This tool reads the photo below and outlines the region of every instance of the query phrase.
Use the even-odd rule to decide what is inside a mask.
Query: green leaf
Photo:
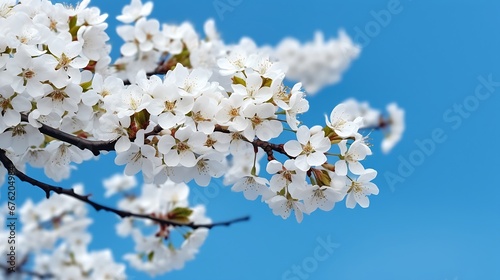
[[[148,254],[147,258],[149,262],[153,262],[152,261],[154,257],[154,251],[152,251]]]
[[[192,234],[191,230],[190,232],[188,232],[185,234],[183,234],[184,239],[188,239]]]
[[[92,80],[85,82],[80,84],[80,85],[82,88],[84,92],[88,90],[92,85]]]
[[[246,81],[243,79],[235,76],[232,78],[233,84],[240,84],[246,87]]]
[[[262,87],[270,87],[272,83],[272,79],[264,77],[263,78]]]
[[[177,207],[168,213],[168,215],[169,219],[185,223],[189,222],[189,216],[192,214],[193,210],[183,207]]]
[[[77,16],[72,16],[71,18],[70,16],[69,27],[70,29],[76,26],[77,20]]]

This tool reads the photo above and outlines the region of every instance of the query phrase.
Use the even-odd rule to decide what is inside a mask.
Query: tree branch
[[[42,126],[37,129],[44,134],[59,140],[73,145],[83,150],[87,149],[91,151],[95,156],[99,155],[101,151],[113,151],[115,146],[116,140],[108,141],[102,141],[90,140],[86,139],[67,133],[55,128],[42,124],[40,125]],[[28,118],[25,114],[21,114],[21,120],[27,122],[28,122]]]
[[[0,150],[0,161],[9,172],[17,177],[22,181],[26,182],[41,189],[45,192],[47,200],[49,198],[51,192],[72,197],[90,205],[97,211],[102,210],[116,214],[122,218],[129,217],[152,220],[162,225],[180,227],[185,226],[193,229],[204,228],[210,229],[219,226],[228,226],[232,224],[244,221],[248,221],[251,217],[247,216],[228,221],[206,224],[183,223],[167,220],[157,218],[147,214],[139,214],[112,208],[90,200],[90,195],[81,195],[74,192],[74,189],[67,189],[51,185],[37,180],[25,174],[16,168],[12,161],[7,157],[4,150]]]
[[[268,157],[268,161],[275,159],[274,154],[273,156],[273,151],[275,151],[284,155],[291,159],[295,158],[289,155],[288,155],[284,149],[284,144],[276,144],[261,140],[257,138],[252,141],[248,140],[249,139],[244,138],[244,140],[257,147],[259,147],[263,149],[266,153]],[[216,125],[214,131],[216,131],[224,133],[231,133],[231,131],[218,125]]]
[[[9,267],[3,264],[0,264],[0,269],[4,270],[4,275],[19,274],[24,274],[30,276],[35,277],[39,279],[48,279],[53,278],[55,277],[51,274],[43,274],[32,271],[27,270],[23,269],[20,267],[16,267],[16,271],[13,272],[9,270]]]
[[[284,155],[291,159],[292,159],[296,158],[289,155],[288,155],[284,149],[284,144],[274,144],[267,141],[265,141],[258,139],[256,139],[251,142],[256,146],[262,148],[266,153],[268,157],[268,161],[274,160],[275,158],[273,152],[274,151],[275,151]]]
[[[150,77],[154,75],[164,75],[174,66],[177,61],[173,62],[170,60],[160,60],[155,70],[151,72],[146,73],[146,77]],[[128,80],[123,80],[125,86],[126,85],[131,85],[131,82],[127,79]]]

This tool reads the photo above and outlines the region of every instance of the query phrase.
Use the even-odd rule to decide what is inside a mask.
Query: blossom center
[[[202,112],[197,112],[193,114],[193,117],[192,117],[195,122],[209,121],[207,120],[209,119],[205,119],[201,113]]]
[[[25,78],[26,79],[30,79],[34,77],[35,76],[35,72],[33,70],[29,69],[28,69],[24,71],[22,75],[24,79]]]
[[[73,60],[65,55],[67,54],[62,53],[61,58],[60,57],[59,62],[55,69],[56,70],[60,70],[58,69],[62,68],[66,69],[71,62]]]
[[[205,160],[199,160],[197,164],[197,168],[199,173],[201,174],[203,173],[207,173],[207,162],[206,164]]]
[[[48,94],[47,96],[51,98],[55,101],[63,101],[64,99],[70,97],[62,90],[57,89]]]
[[[307,144],[303,146],[303,151],[305,154],[309,154],[315,151],[314,150],[314,149],[310,143],[309,141]]]
[[[231,120],[236,117],[239,116],[239,110],[236,108],[231,108],[230,112],[229,110],[229,115],[231,118]]]
[[[357,182],[352,182],[351,189],[353,191],[356,193],[360,193],[363,192],[362,185],[361,183]]]
[[[256,127],[256,126],[261,124],[264,121],[261,118],[256,115],[253,115],[255,116],[251,118],[251,121],[254,127]]]
[[[4,111],[10,108],[11,108],[10,101],[9,99],[6,99],[2,97],[0,97],[0,109],[1,107],[3,112]]]
[[[170,102],[172,101],[166,101],[165,103],[165,107],[167,111],[171,111],[175,108],[176,102],[177,101]]]
[[[241,134],[237,133],[233,133],[231,136],[232,141],[237,140],[241,140],[242,138]]]
[[[8,16],[12,9],[12,8],[8,6],[10,5],[5,4],[1,4],[3,5],[0,5],[0,16],[4,18],[6,18]]]
[[[325,196],[323,192],[319,187],[318,189],[314,191],[313,196],[318,199],[325,199]]]
[[[194,88],[196,88],[197,83],[194,81],[186,81],[185,84],[184,90],[187,92],[191,93],[192,92]]]
[[[346,154],[344,157],[345,160],[351,162],[356,162],[356,160],[352,157],[354,156],[350,154]]]
[[[51,18],[50,21],[49,28],[54,31],[58,30],[57,29],[56,26],[57,28],[57,21]]]
[[[210,147],[211,147],[218,141],[211,138],[207,138],[206,143],[205,141],[205,146]]]
[[[184,142],[180,142],[178,143],[177,144],[177,150],[181,152],[184,151],[189,150],[190,148],[188,144]]]
[[[292,182],[292,175],[290,171],[288,170],[284,171],[283,170],[282,177],[285,178],[288,182]]]
[[[340,119],[335,123],[334,127],[338,129],[339,129],[343,128],[346,123],[346,121],[342,119]]]
[[[236,60],[232,61],[233,62],[231,63],[239,68],[244,68],[245,64],[244,66],[244,61],[242,57],[238,57]]]
[[[141,153],[139,152],[135,154],[132,159],[133,162],[138,162],[142,157]]]
[[[12,134],[13,138],[15,136],[20,136],[26,134],[26,132],[24,128],[24,126],[20,125],[16,125],[18,126],[13,127]]]

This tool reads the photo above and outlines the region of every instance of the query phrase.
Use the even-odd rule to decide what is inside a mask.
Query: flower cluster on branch
[[[85,0],[74,8],[46,0],[0,0],[0,128],[0,184],[9,168],[18,178],[44,190],[48,199],[37,204],[29,200],[22,208],[24,256],[34,254],[36,273],[80,279],[121,279],[125,277],[123,265],[114,263],[111,251],[87,252],[90,236],[86,229],[91,222],[81,201],[96,208],[117,214],[122,218],[117,227],[119,235],[132,237],[136,245],[135,253],[124,257],[134,267],[154,275],[183,267],[184,263],[194,257],[212,227],[243,221],[249,217],[214,224],[205,214],[204,205],[188,205],[189,183],[203,188],[219,178],[235,192],[242,192],[249,201],[259,198],[268,204],[274,214],[286,219],[293,213],[298,222],[318,209],[328,211],[343,199],[348,208],[369,206],[369,196],[379,191],[373,180],[378,173],[361,162],[372,153],[366,134],[375,129],[382,129],[387,135],[382,144],[383,151],[388,151],[399,141],[404,130],[404,111],[393,103],[388,106],[388,117],[364,103],[348,100],[335,106],[322,124],[309,126],[301,122],[301,116],[310,109],[307,95],[338,80],[360,50],[343,31],[339,38],[325,41],[321,34],[317,34],[314,42],[302,45],[294,39],[283,40],[277,47],[258,46],[248,37],[233,45],[222,42],[212,19],[205,23],[205,38],[195,32],[192,24],[170,25],[148,18],[154,5],[135,0],[125,7],[118,20],[124,23],[116,29],[124,42],[120,49],[121,57],[112,63],[108,41],[106,15]],[[67,189],[44,183],[29,176],[24,171],[27,165],[44,169],[46,176],[58,182],[71,176],[72,165],[114,151],[116,164],[124,166],[124,174],[105,181],[106,195],[123,194],[123,198],[115,208],[98,203],[83,193],[83,185]],[[140,173],[144,181],[140,193],[129,194],[136,183],[133,176]],[[183,242],[173,242],[172,233],[180,233]],[[36,241],[26,238],[36,232]],[[260,172],[260,164],[265,164],[265,172]],[[299,81],[288,87],[286,81]],[[51,191],[61,195],[50,197]],[[157,228],[154,234],[146,229]]]

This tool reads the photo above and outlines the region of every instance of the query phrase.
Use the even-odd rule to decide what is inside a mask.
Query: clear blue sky
[[[204,20],[213,17],[226,42],[236,42],[243,34],[252,37],[258,44],[275,44],[287,35],[310,41],[315,30],[323,30],[327,37],[337,35],[338,29],[342,28],[364,46],[360,57],[346,73],[340,84],[328,87],[310,99],[311,111],[302,119],[306,124],[323,123],[323,115],[347,97],[368,100],[376,108],[396,100],[407,112],[407,130],[401,143],[388,155],[382,155],[379,146],[380,136],[374,134],[375,148],[368,165],[378,170],[380,175],[375,179],[381,194],[371,198],[371,207],[349,210],[339,203],[332,212],[317,211],[298,225],[294,219],[284,220],[274,215],[265,203],[244,200],[242,193],[232,193],[229,188],[213,187],[216,195],[208,194],[208,214],[215,221],[251,214],[250,222],[212,230],[196,259],[188,263],[183,270],[170,273],[158,279],[436,279],[500,279],[500,185],[496,176],[499,168],[500,149],[494,147],[500,136],[499,122],[500,88],[481,87],[476,97],[475,90],[481,84],[478,77],[500,81],[500,1],[413,1],[409,0],[331,1],[243,1],[157,1],[152,15],[165,22],[178,23],[188,19],[201,31]],[[92,248],[113,247],[115,260],[134,248],[131,243],[116,236],[111,225],[116,219],[112,214],[90,212],[96,220],[91,229],[94,233]],[[81,165],[67,184],[81,182],[103,202],[101,179],[119,171],[110,156]],[[115,33],[116,16],[127,1],[92,2],[110,15],[110,32],[113,44],[121,43]],[[376,23],[376,13],[389,7],[396,11],[388,22]],[[217,3],[240,3],[219,17],[213,5]],[[423,151],[416,142],[433,138],[434,149]],[[329,251],[324,250],[319,239],[340,245]],[[149,279],[144,275],[129,269],[130,279]],[[384,178],[389,172],[400,177],[392,184]],[[293,265],[298,265],[303,272],[293,277]],[[362,33],[369,37],[357,36],[368,27],[371,31]],[[26,186],[25,195],[34,190]],[[399,168],[405,162],[412,167]],[[288,269],[290,278],[282,278]],[[116,57],[119,45],[113,49]],[[41,191],[36,190],[37,197],[41,197]]]

